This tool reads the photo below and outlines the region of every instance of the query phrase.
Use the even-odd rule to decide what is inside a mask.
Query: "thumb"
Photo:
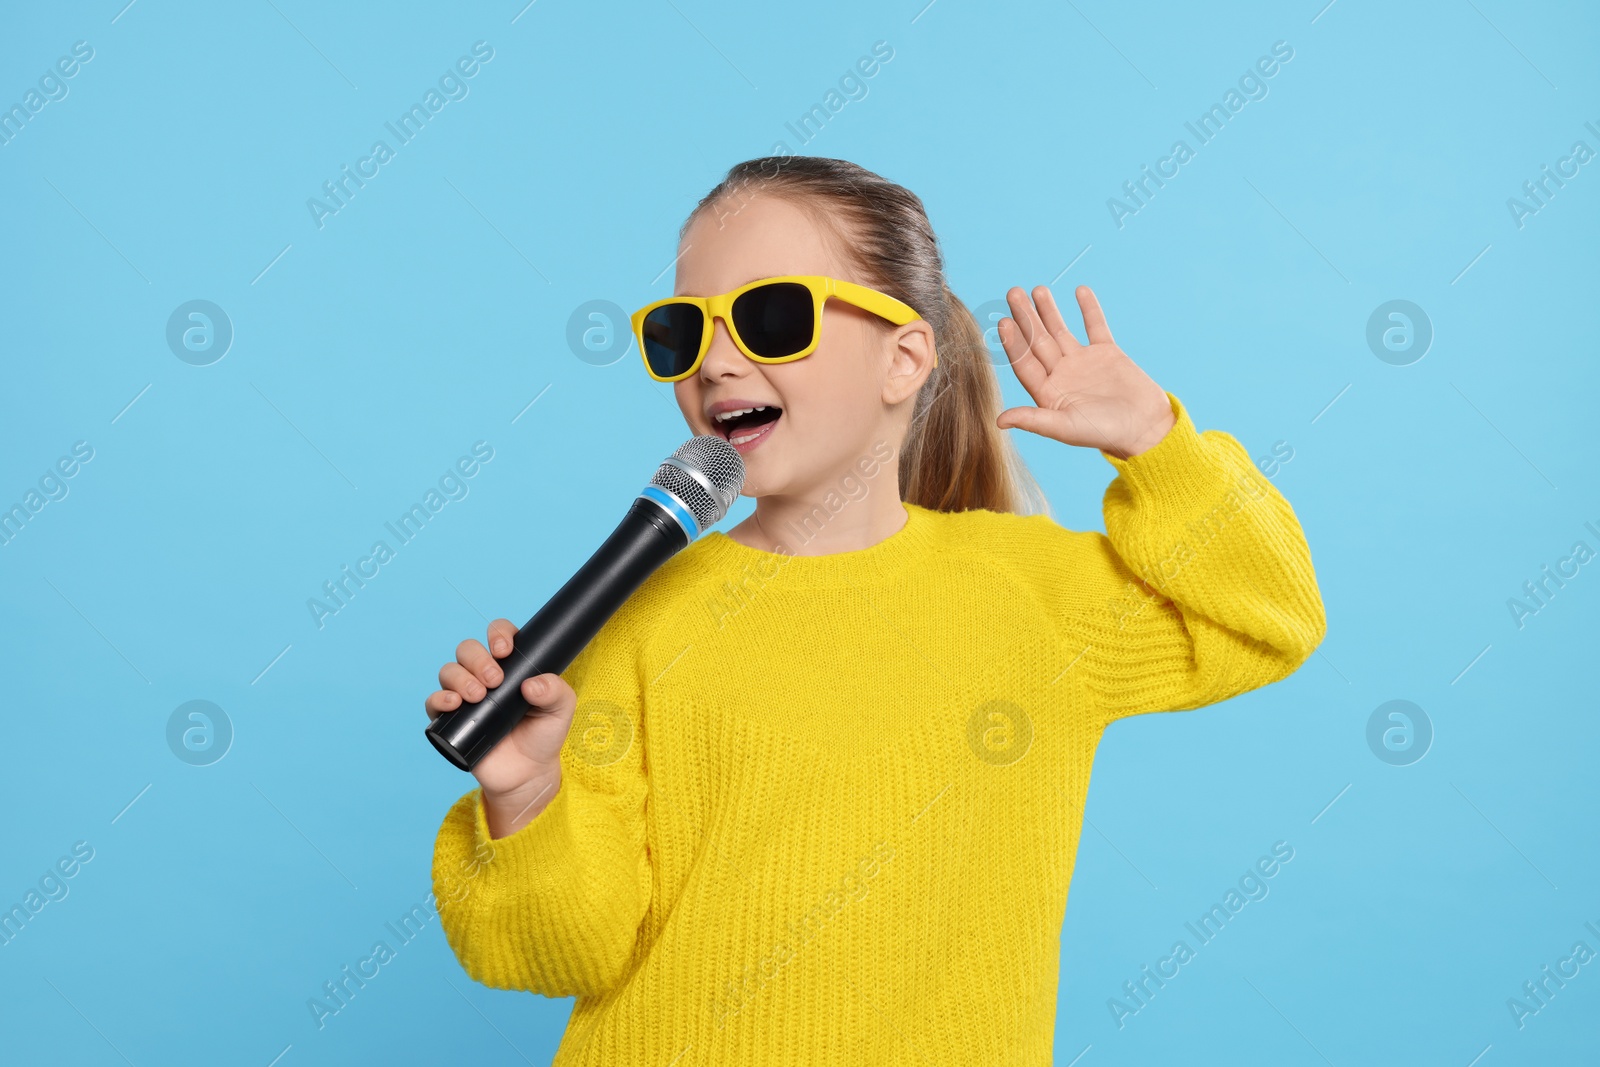
[[[997,425],[1003,429],[1016,428],[1039,434],[1044,434],[1047,421],[1047,414],[1036,406],[1022,406],[1007,409],[1001,412],[997,420]]]
[[[558,673],[550,672],[530,677],[524,681],[521,688],[524,699],[532,706],[544,712],[564,718],[569,716],[576,706],[576,695],[570,686]]]

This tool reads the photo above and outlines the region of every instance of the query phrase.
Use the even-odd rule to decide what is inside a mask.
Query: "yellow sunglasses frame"
[[[922,318],[913,308],[892,296],[852,282],[821,275],[791,275],[758,279],[725,293],[708,297],[673,296],[648,304],[631,314],[631,326],[647,372],[657,382],[677,382],[693,376],[702,364],[714,333],[716,319],[721,318],[735,344],[746,357],[761,364],[779,364],[801,359],[813,353],[820,340],[823,308],[828,297],[835,297],[887,320],[895,325],[904,325]],[[754,354],[743,341],[731,316],[732,305],[737,298],[751,289],[784,282],[801,284],[810,290],[815,314],[811,343],[800,352],[782,357],[764,357]],[[663,378],[652,369],[646,354],[643,327],[646,317],[656,309],[674,303],[689,303],[702,310],[704,326],[698,353],[689,369],[677,376]]]

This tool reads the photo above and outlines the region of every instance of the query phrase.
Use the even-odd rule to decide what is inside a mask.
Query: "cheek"
[[[871,324],[873,318],[866,313],[850,307],[838,308],[830,305],[824,315],[822,331],[822,343],[832,350],[856,359],[863,357],[875,339]]]
[[[785,417],[794,432],[818,441],[852,437],[880,417],[881,384],[876,378],[870,345],[877,340],[857,317],[828,308],[817,350],[804,359],[763,369],[762,373],[785,408]]]
[[[699,387],[694,378],[673,384],[675,400],[687,424],[698,429],[702,420],[700,414],[703,409],[703,405]],[[651,388],[659,388],[658,383],[650,382]]]
[[[822,346],[810,357],[775,369],[793,371],[780,380],[774,375],[774,383],[786,407],[786,414],[795,413],[797,425],[832,430],[861,419],[865,401],[871,397],[872,389],[865,375],[859,354],[846,346]]]
[[[823,370],[826,385],[836,406],[846,410],[861,410],[875,403],[879,389],[875,367],[875,348],[880,340],[869,324],[853,314],[833,314],[831,318],[825,317],[818,355],[819,370]]]

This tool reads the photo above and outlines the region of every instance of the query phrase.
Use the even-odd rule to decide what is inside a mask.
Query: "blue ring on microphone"
[[[698,524],[692,512],[671,494],[657,486],[648,485],[638,495],[656,502],[668,511],[685,531],[690,541],[694,540],[700,532]]]

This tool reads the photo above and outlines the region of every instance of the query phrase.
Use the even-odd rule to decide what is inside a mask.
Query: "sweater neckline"
[[[901,501],[908,518],[901,528],[876,544],[857,550],[819,555],[798,555],[794,553],[803,540],[792,528],[783,544],[790,552],[772,552],[747,546],[718,530],[707,531],[697,542],[702,559],[714,570],[736,572],[746,569],[768,580],[782,573],[784,581],[805,584],[848,584],[894,574],[911,562],[925,558],[932,548],[934,512],[917,504]]]

